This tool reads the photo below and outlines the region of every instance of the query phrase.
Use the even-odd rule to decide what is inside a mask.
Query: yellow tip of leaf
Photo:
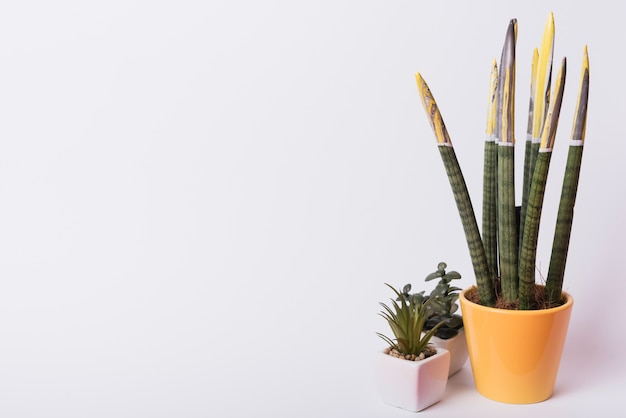
[[[532,61],[531,68],[531,93],[533,97],[537,94],[534,90],[534,89],[536,85],[537,68],[538,64],[539,56],[538,48],[534,48]]]
[[[500,64],[498,85],[498,108],[496,118],[496,134],[498,141],[502,144],[514,144],[515,140],[514,135],[514,115],[515,93],[515,59],[517,19],[512,19],[508,27],[502,52],[502,56]]]
[[[432,128],[434,132],[439,145],[452,146],[451,142],[435,100],[427,84],[419,72],[416,75],[416,80],[421,100]]]
[[[563,58],[557,77],[554,89],[554,99],[550,102],[549,109],[545,122],[545,126],[543,129],[541,141],[540,150],[546,150],[551,151],[554,145],[562,101],[566,75],[566,58]]]
[[[587,45],[584,45],[583,56],[583,72],[586,68],[587,71],[589,68],[589,64],[588,49]]]
[[[423,78],[419,72],[418,71],[415,75],[417,86],[418,84],[418,89],[420,90],[420,94],[422,94],[422,90],[425,83]]]
[[[496,124],[496,103],[497,97],[498,75],[498,71],[497,60],[493,59],[489,85],[489,92],[487,114],[487,123],[486,132],[489,137],[495,134]]]
[[[554,17],[551,11],[545,25],[537,64],[537,71],[535,79],[535,89],[536,93],[535,98],[533,116],[533,129],[532,134],[533,138],[538,138],[541,133],[541,129],[544,124],[545,106],[545,98],[549,93],[548,89],[552,66],[555,25],[554,24]]]

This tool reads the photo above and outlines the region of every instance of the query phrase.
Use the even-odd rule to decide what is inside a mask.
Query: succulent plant
[[[463,321],[461,316],[455,313],[458,309],[457,302],[461,288],[450,286],[450,281],[462,278],[461,274],[455,271],[446,272],[447,264],[444,262],[440,262],[437,267],[437,271],[431,273],[426,277],[425,281],[429,281],[440,278],[440,280],[436,286],[428,296],[424,296],[425,291],[413,294],[409,294],[411,288],[410,284],[405,285],[402,291],[402,296],[407,300],[414,300],[418,303],[430,301],[427,308],[427,319],[424,326],[424,330],[430,330],[438,324],[443,322],[435,333],[436,336],[442,339],[448,339],[457,335],[459,331],[463,326]]]
[[[428,309],[435,299],[423,300],[416,296],[407,298],[400,292],[390,285],[385,283],[396,294],[398,301],[391,299],[392,307],[390,307],[384,303],[379,304],[385,309],[379,313],[388,323],[393,333],[395,338],[392,339],[378,332],[378,336],[388,343],[390,347],[405,355],[419,355],[428,345],[432,337],[443,324],[444,321],[434,325],[431,329],[424,333],[425,329],[425,324],[428,318]]]

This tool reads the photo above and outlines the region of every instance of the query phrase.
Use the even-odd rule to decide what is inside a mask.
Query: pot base
[[[377,353],[375,366],[376,376],[379,392],[384,402],[397,407],[414,412],[420,411],[436,403],[442,399],[447,384],[450,361],[450,353],[445,349],[437,348],[437,354],[420,361],[412,361],[396,358],[381,351]]]

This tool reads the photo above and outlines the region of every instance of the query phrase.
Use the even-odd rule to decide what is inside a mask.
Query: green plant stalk
[[[484,248],[480,235],[469,193],[451,142],[450,138],[435,100],[424,79],[417,72],[416,80],[422,103],[436,138],[438,146],[451,187],[464,230],[476,279],[481,304],[487,306],[495,306],[495,290],[494,285],[495,279],[491,274]]]
[[[491,271],[491,277],[499,277],[498,260],[497,231],[497,193],[496,180],[498,147],[494,141],[485,141],[484,154],[483,196],[482,217],[482,239],[488,265]]]
[[[547,116],[543,130],[539,153],[537,157],[530,190],[521,250],[520,254],[519,277],[519,310],[525,310],[537,308],[533,305],[535,285],[535,272],[537,245],[540,220],[549,166],[559,118],[565,82],[566,68],[566,59],[564,58],[560,68],[555,87],[556,96],[550,105],[550,109]]]
[[[574,206],[578,184],[581,162],[584,146],[570,146],[569,149],[564,178],[561,197],[558,211],[549,269],[546,281],[546,295],[547,301],[550,306],[555,306],[560,304],[563,280],[572,226]]]
[[[549,306],[557,306],[561,300],[562,285],[563,281],[572,225],[574,208],[578,186],[585,137],[589,82],[589,65],[587,48],[585,45],[583,57],[583,65],[580,85],[571,138],[562,189],[558,212],[550,264],[546,281],[546,293]]]
[[[502,54],[498,84],[498,96],[496,120],[496,134],[498,147],[497,168],[497,219],[500,278],[502,289],[502,296],[506,302],[512,302],[517,299],[518,285],[518,232],[516,217],[514,171],[514,147],[515,143],[514,132],[515,78],[515,54],[517,21],[513,18],[508,27]]]
[[[530,193],[530,186],[535,168],[537,158],[540,146],[540,138],[533,138],[531,141],[528,159],[529,159],[528,165],[529,167],[529,182],[527,186],[528,188],[528,194]],[[528,197],[527,195],[525,203],[527,204]]]
[[[532,148],[532,138],[530,137],[525,141],[524,160],[524,172],[523,176],[522,197],[522,203],[520,209],[520,219],[519,236],[519,240],[520,246],[522,240],[524,227],[526,208],[527,208],[528,196],[530,188],[530,163]]]
[[[550,13],[544,27],[541,45],[535,60],[535,54],[533,57],[533,64],[535,67],[531,84],[533,91],[531,95],[533,99],[531,138],[530,150],[527,157],[525,157],[524,164],[528,166],[528,183],[524,183],[520,219],[520,252],[525,229],[526,213],[530,189],[537,158],[543,133],[543,129],[550,102],[550,95],[554,42],[554,18],[553,13]],[[526,192],[526,198],[524,198],[524,192]]]
[[[483,199],[482,204],[482,238],[488,264],[491,270],[491,277],[499,277],[498,260],[497,233],[497,191],[496,193],[497,147],[495,140],[496,114],[496,106],[498,79],[498,70],[496,61],[494,60],[490,77],[489,96],[487,116],[486,139],[484,147]]]
[[[534,103],[536,95],[536,79],[538,59],[538,51],[535,47],[533,54],[533,59],[531,69],[531,80],[529,106],[527,128],[527,132],[525,145],[524,164],[522,195],[522,202],[520,210],[519,243],[520,249],[523,235],[526,210],[530,188],[531,174],[530,166],[532,147],[532,138],[534,115]]]
[[[508,302],[512,302],[516,300],[518,296],[518,239],[515,202],[514,171],[514,146],[498,145],[498,183],[497,187],[498,199],[498,236],[500,259],[500,274],[502,290],[502,297]]]
[[[481,304],[487,306],[494,306],[495,300],[494,280],[488,264],[483,244],[480,235],[469,193],[459,165],[454,150],[451,146],[438,146],[453,193],[457,208],[460,215],[470,254],[475,275]]]
[[[549,165],[552,152],[540,152],[537,157],[536,164],[531,186],[526,214],[526,219],[520,255],[519,276],[519,309],[524,310],[533,309],[532,302],[534,294],[535,274],[535,265],[539,227],[542,207],[546,184]]]

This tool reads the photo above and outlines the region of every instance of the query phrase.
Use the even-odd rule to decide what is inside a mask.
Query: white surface
[[[231,2],[127,1],[28,1],[3,4],[0,14],[0,417],[388,417],[408,415],[383,404],[376,394],[372,374],[374,353],[383,347],[374,332],[386,330],[377,303],[390,297],[383,283],[419,285],[441,260],[464,275],[461,288],[473,284],[471,264],[450,188],[415,86],[414,72],[421,72],[439,103],[479,215],[486,100],[490,65],[500,52],[509,18],[518,18],[518,142],[524,139],[532,47],[538,46],[549,10],[556,18],[555,62],[568,56],[568,79],[542,223],[539,263],[545,275],[566,144],[569,137],[584,43],[590,47],[591,85],[587,137],[565,287],[576,299],[555,396],[545,403],[526,406],[501,405],[485,399],[474,391],[468,365],[450,380],[444,401],[420,413],[424,416],[581,416],[618,409],[626,384],[621,315],[625,224],[624,62],[621,31],[625,6],[618,2],[602,2],[401,1]]]

